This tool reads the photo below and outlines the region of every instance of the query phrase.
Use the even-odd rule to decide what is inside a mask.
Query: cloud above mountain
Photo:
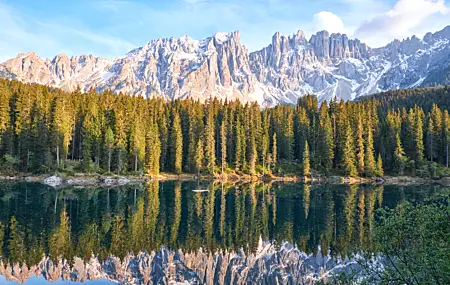
[[[374,45],[383,45],[395,38],[401,39],[414,33],[415,29],[419,27],[432,17],[436,15],[440,15],[444,16],[449,14],[450,10],[444,0],[399,0],[392,9],[381,15],[377,16],[370,20],[363,22],[355,32],[355,36],[377,44]],[[450,17],[448,20],[448,24],[450,24]]]
[[[313,19],[314,25],[315,30],[317,31],[326,30],[331,33],[345,33],[344,23],[340,17],[336,15],[331,12],[326,11],[322,11],[314,15]]]

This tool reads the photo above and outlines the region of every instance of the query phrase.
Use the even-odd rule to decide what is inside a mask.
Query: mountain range
[[[44,59],[32,52],[21,54],[0,64],[0,77],[13,79],[28,83],[36,83],[73,91],[80,87],[83,92],[92,89],[99,91],[107,90],[148,97],[160,96],[168,100],[180,98],[192,98],[202,100],[212,97],[245,102],[256,101],[265,107],[281,103],[295,103],[299,97],[308,94],[316,94],[321,102],[335,97],[349,100],[383,91],[450,84],[450,25],[438,32],[426,34],[423,39],[413,36],[402,41],[396,40],[381,48],[371,48],[357,39],[350,39],[344,34],[330,34],[326,31],[318,32],[308,40],[302,31],[286,37],[277,32],[267,47],[250,53],[241,42],[239,32],[219,33],[202,40],[194,40],[187,36],[177,38],[155,39],[121,57],[112,59],[85,55],[69,57],[61,53],[52,59]]]
[[[362,268],[357,263],[360,257],[340,259],[318,252],[316,256],[302,252],[288,243],[284,243],[279,249],[268,243],[260,243],[256,252],[248,254],[242,250],[236,251],[219,251],[215,253],[211,253],[201,250],[190,253],[185,253],[180,250],[174,251],[164,248],[150,253],[142,252],[136,255],[129,254],[122,260],[116,257],[111,256],[102,262],[93,256],[88,261],[75,257],[73,263],[63,259],[56,263],[45,256],[38,264],[29,266],[16,264],[12,265],[0,263],[0,272],[7,280],[19,283],[25,283],[34,276],[43,279],[53,282],[60,280],[69,280],[73,282],[84,282],[88,280],[109,280],[115,283],[130,285],[141,284],[212,284],[309,284],[326,283],[342,273],[360,272]]]

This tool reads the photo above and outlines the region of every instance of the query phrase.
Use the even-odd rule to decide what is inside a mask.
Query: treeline
[[[410,109],[417,105],[422,108],[425,112],[430,112],[435,104],[442,109],[450,110],[450,86],[443,86],[445,87],[427,88],[408,89],[402,90],[394,90],[359,98],[359,101],[371,100],[375,100],[380,103],[380,107],[387,111],[391,109],[396,109],[403,108]]]
[[[274,172],[310,175],[312,169],[321,173],[354,176],[382,176],[385,168],[389,173],[404,174],[437,175],[438,163],[448,167],[448,147],[450,140],[450,121],[448,110],[441,110],[437,105],[433,105],[431,111],[426,113],[419,107],[384,110],[379,100],[368,100],[361,102],[332,102],[319,104],[315,96],[300,97],[297,106],[281,105],[263,110],[256,103],[243,105],[238,102],[224,102],[214,99],[201,103],[190,99],[167,102],[160,98],[148,99],[104,92],[99,94],[93,91],[85,93],[78,92],[68,93],[38,85],[27,85],[14,81],[0,80],[0,100],[1,166],[4,171],[49,172],[57,170],[90,172],[139,173],[158,175],[160,171],[176,173],[200,173],[212,175],[228,172],[252,174]]]

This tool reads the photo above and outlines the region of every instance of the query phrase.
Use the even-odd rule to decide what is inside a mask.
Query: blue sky
[[[360,39],[373,47],[381,46],[396,38],[403,38],[416,34],[422,37],[426,31],[437,31],[450,24],[450,0],[206,0],[151,0],[147,1],[117,0],[79,0],[75,1],[63,0],[55,1],[33,0],[0,0],[0,62],[12,57],[21,52],[35,51],[42,57],[52,57],[61,52],[69,55],[88,54],[105,57],[121,56],[133,48],[140,46],[153,39],[163,37],[178,37],[186,34],[195,39],[205,38],[217,32],[240,30],[242,42],[252,51],[262,48],[270,43],[272,35],[278,31],[284,34],[291,34],[300,29],[304,31],[308,37],[319,30],[326,29],[332,32],[341,32]]]

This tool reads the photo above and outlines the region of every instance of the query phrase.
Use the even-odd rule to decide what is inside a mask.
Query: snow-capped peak
[[[169,99],[190,97],[202,100],[212,97],[223,99],[247,101],[256,101],[265,106],[281,103],[295,103],[300,96],[313,93],[318,95],[320,100],[328,100],[336,96],[348,100],[386,90],[441,84],[448,84],[445,73],[450,63],[450,26],[441,31],[426,34],[423,40],[413,37],[400,41],[396,40],[382,48],[372,49],[357,39],[349,39],[346,35],[329,33],[325,31],[319,32],[307,40],[301,30],[291,36],[284,36],[277,32],[273,37],[271,44],[260,50],[249,54],[240,41],[240,35],[238,31],[227,33],[220,32],[201,40],[195,40],[186,35],[178,38],[155,39],[121,57],[113,59],[105,59],[92,56],[81,56],[69,58],[64,55],[58,55],[52,60],[43,60],[34,53],[20,54],[0,65],[0,77],[17,79],[26,82],[43,84],[61,88],[68,91],[74,91],[79,85],[84,91],[93,88],[100,91],[107,89],[132,95],[159,96]]]
[[[230,34],[232,33],[221,32],[219,32],[215,34],[214,37],[218,42],[225,42],[229,40],[232,35]]]

